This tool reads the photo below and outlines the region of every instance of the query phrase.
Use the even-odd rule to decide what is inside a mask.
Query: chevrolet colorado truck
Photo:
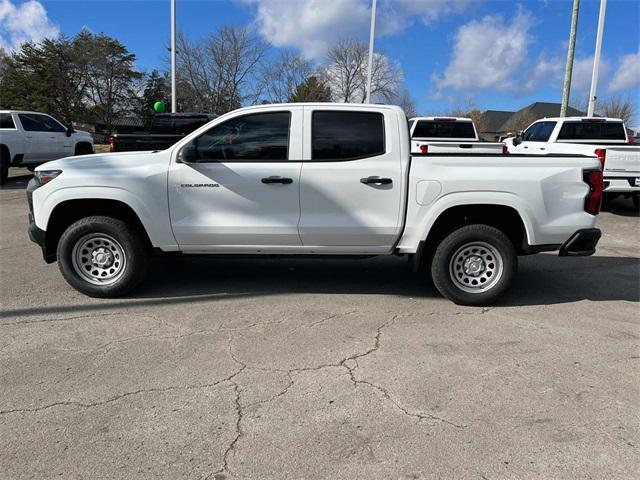
[[[57,261],[64,279],[79,291],[98,298],[125,295],[142,280],[151,254],[339,255],[344,256],[408,255],[415,270],[429,270],[436,287],[444,296],[462,305],[484,305],[494,303],[515,279],[518,256],[551,250],[567,256],[592,255],[601,233],[595,226],[602,193],[602,172],[597,156],[555,155],[483,155],[473,154],[411,155],[408,125],[402,108],[394,106],[317,103],[263,105],[239,109],[213,120],[164,151],[108,154],[58,160],[39,166],[27,190],[30,209],[29,237],[41,247],[46,263]]]
[[[507,154],[508,150],[503,142],[485,142],[480,140],[473,119],[461,117],[414,117],[409,120],[409,129],[411,137],[411,153],[476,153]]]
[[[614,197],[620,195],[633,200],[635,207],[639,208],[640,190],[640,147],[628,138],[627,131],[621,119],[596,117],[567,117],[565,118],[546,118],[535,122],[516,137],[505,140],[511,153],[553,154],[561,153],[570,154],[596,154],[602,162],[606,197]]]
[[[35,112],[0,110],[0,184],[4,183],[8,176],[9,168],[20,166],[34,169],[37,165],[53,160],[74,155],[81,155],[93,153],[93,139],[88,132],[74,130],[72,127],[66,127],[56,119],[46,114]]]

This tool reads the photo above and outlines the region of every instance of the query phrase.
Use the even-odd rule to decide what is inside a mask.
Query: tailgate
[[[628,173],[636,175],[640,173],[640,147],[630,146],[623,146],[619,147],[606,147],[605,174],[606,175],[613,173]]]

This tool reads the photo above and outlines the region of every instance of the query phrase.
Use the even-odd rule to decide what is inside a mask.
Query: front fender
[[[55,189],[47,188],[51,185],[46,185],[34,191],[33,195],[34,211],[34,220],[37,227],[43,230],[47,230],[50,217],[57,206],[67,201],[96,199],[101,200],[112,200],[124,203],[131,208],[140,220],[148,235],[153,246],[166,251],[177,251],[177,244],[172,232],[169,218],[168,205],[165,199],[151,197],[146,198],[127,189],[110,186],[89,186],[67,187]]]

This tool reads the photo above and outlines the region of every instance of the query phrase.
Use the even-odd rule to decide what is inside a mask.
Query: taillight
[[[108,139],[109,151],[111,152],[115,152],[115,138],[112,136],[111,135]]]
[[[604,171],[605,167],[606,149],[595,149],[594,153],[595,153],[598,158],[599,159],[602,171]]]
[[[425,154],[428,153],[428,145],[421,145],[420,148],[421,153]]]
[[[589,187],[589,191],[585,199],[584,210],[591,215],[596,215],[600,212],[603,193],[603,174],[601,170],[585,170],[583,173],[583,180]]]
[[[502,154],[505,155],[509,154],[508,146],[507,145],[503,145],[502,148]]]

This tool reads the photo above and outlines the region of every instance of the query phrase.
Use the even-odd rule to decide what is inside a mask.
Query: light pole
[[[373,58],[374,38],[375,32],[376,10],[376,0],[372,0],[372,4],[371,23],[370,32],[369,47],[368,62],[367,77],[366,94],[365,103],[371,103],[371,92],[372,74]]]
[[[171,0],[171,109],[172,113],[176,113],[177,109],[176,108],[176,0]]]
[[[603,30],[606,10],[606,0],[601,0],[600,7],[596,43],[596,47],[594,56],[593,67],[589,100],[587,116],[589,117],[593,117],[594,113],[596,98],[597,79],[598,75],[601,52]]]
[[[574,0],[571,26],[565,74],[561,107],[560,113],[560,117],[565,117],[569,101],[572,73],[574,58],[579,10],[580,0]]]

